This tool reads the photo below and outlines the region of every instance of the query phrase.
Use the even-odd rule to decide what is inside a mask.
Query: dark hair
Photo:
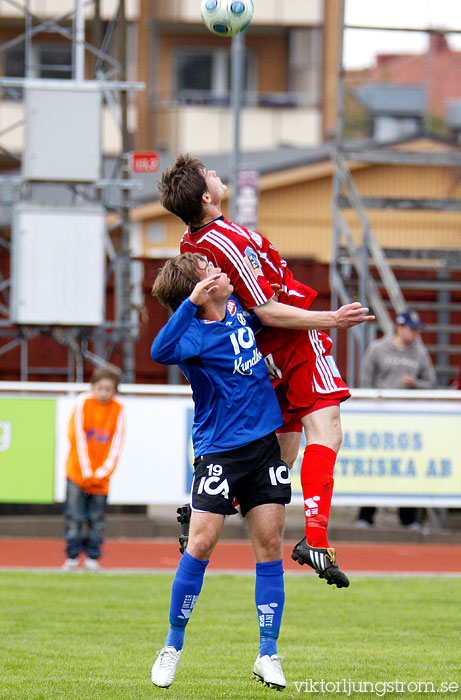
[[[160,194],[160,201],[164,208],[179,217],[187,225],[199,225],[204,217],[202,202],[202,196],[207,190],[205,175],[206,169],[199,159],[186,155],[180,155],[172,166],[163,173],[158,187]]]
[[[201,278],[199,272],[198,264],[206,259],[197,253],[185,253],[168,260],[159,271],[152,288],[152,295],[156,297],[162,305],[174,311],[191,293],[197,283]],[[200,308],[197,315],[200,315]]]
[[[106,365],[100,366],[95,368],[91,377],[91,384],[93,385],[102,379],[107,379],[113,381],[116,392],[121,379],[121,372],[116,366],[109,364]]]

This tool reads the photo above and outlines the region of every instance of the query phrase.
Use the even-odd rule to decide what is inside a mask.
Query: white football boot
[[[259,656],[256,660],[253,669],[253,674],[256,679],[264,683],[266,686],[280,690],[286,687],[286,680],[281,665],[282,657],[276,654],[269,656],[270,655]]]
[[[181,650],[177,650],[172,646],[167,646],[157,652],[158,656],[152,668],[151,677],[153,684],[159,687],[169,687],[172,683],[174,681],[176,669],[181,656]]]

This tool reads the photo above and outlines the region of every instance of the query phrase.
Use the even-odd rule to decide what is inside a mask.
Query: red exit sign
[[[131,155],[131,171],[139,173],[151,173],[159,171],[159,156],[157,152],[133,152]]]

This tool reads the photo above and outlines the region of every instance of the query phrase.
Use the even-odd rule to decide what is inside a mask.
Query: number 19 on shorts
[[[197,489],[197,494],[199,495],[203,493],[203,491],[210,495],[221,495],[228,500],[229,496],[229,485],[227,479],[222,480],[223,468],[220,464],[211,464],[207,466],[208,476],[202,476]]]

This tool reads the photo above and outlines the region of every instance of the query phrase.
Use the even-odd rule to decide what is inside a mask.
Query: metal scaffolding
[[[461,151],[408,151],[392,149],[389,145],[353,144],[345,141],[345,72],[343,64],[343,44],[339,51],[336,132],[331,154],[334,166],[332,209],[333,213],[333,230],[330,272],[330,282],[333,308],[357,299],[371,308],[376,317],[378,329],[384,333],[390,333],[393,328],[391,313],[398,314],[408,305],[404,295],[406,289],[424,289],[424,280],[404,282],[396,277],[393,257],[405,258],[410,268],[414,257],[420,265],[426,261],[438,264],[440,269],[433,287],[437,298],[434,303],[420,302],[416,308],[436,313],[437,322],[427,328],[437,336],[437,343],[429,347],[436,357],[436,368],[440,385],[446,385],[457,369],[448,363],[450,357],[460,350],[449,342],[450,334],[459,332],[461,327],[450,321],[450,314],[459,311],[459,306],[451,301],[450,294],[460,289],[459,282],[448,279],[450,270],[461,270],[461,250],[427,250],[423,251],[385,250],[380,244],[370,221],[370,212],[374,210],[455,212],[461,210],[461,200],[456,198],[428,198],[376,196],[362,196],[351,172],[350,163],[357,163],[447,167],[461,167]],[[376,332],[376,327],[363,324],[348,332],[348,384],[356,387],[359,363],[366,346]],[[341,43],[346,29],[413,31],[440,34],[442,30],[388,27],[345,26],[345,0],[340,3]],[[346,209],[353,212],[360,232],[359,240],[354,236],[344,213]],[[448,30],[443,33],[460,33],[460,30]]]
[[[41,324],[16,323],[11,310],[11,293],[15,283],[10,272],[10,278],[0,277],[0,338],[5,340],[0,346],[0,356],[20,347],[21,362],[20,377],[24,382],[32,374],[64,374],[68,381],[83,381],[84,360],[96,366],[110,362],[115,350],[121,353],[123,382],[133,382],[135,378],[135,344],[139,328],[139,287],[142,277],[138,264],[130,259],[129,242],[129,211],[132,203],[132,190],[135,184],[130,178],[128,116],[128,92],[145,89],[143,83],[127,81],[127,23],[124,0],[120,0],[114,16],[107,22],[101,21],[100,0],[75,0],[73,9],[54,18],[40,17],[30,11],[30,1],[4,0],[3,6],[9,5],[22,13],[23,31],[0,46],[0,55],[15,47],[24,47],[25,64],[24,77],[0,77],[0,90],[6,92],[15,89],[25,94],[32,90],[59,90],[97,92],[107,106],[120,133],[121,151],[112,163],[110,173],[103,165],[102,144],[99,156],[100,167],[98,177],[78,179],[54,177],[33,179],[23,168],[27,153],[21,158],[2,145],[2,137],[12,129],[24,126],[24,119],[0,132],[0,151],[10,164],[22,165],[21,172],[7,171],[0,178],[0,203],[8,214],[5,229],[12,228],[13,210],[18,206],[46,201],[48,191],[52,193],[49,201],[61,201],[78,213],[82,207],[99,207],[104,213],[106,262],[105,267],[104,294],[109,281],[113,281],[115,301],[114,318],[109,320],[105,308],[103,322],[97,325]],[[62,37],[70,43],[72,51],[71,77],[67,79],[38,77],[40,66],[34,64],[34,39],[45,34]],[[29,359],[29,342],[40,336],[46,336],[67,349],[67,367],[31,366]],[[3,233],[0,237],[0,245],[11,254],[13,237]],[[85,22],[85,13],[92,9],[92,42],[87,40],[89,22]],[[89,68],[85,61],[87,55],[91,56],[94,77],[88,80]],[[116,229],[118,234],[115,241],[113,233]]]

